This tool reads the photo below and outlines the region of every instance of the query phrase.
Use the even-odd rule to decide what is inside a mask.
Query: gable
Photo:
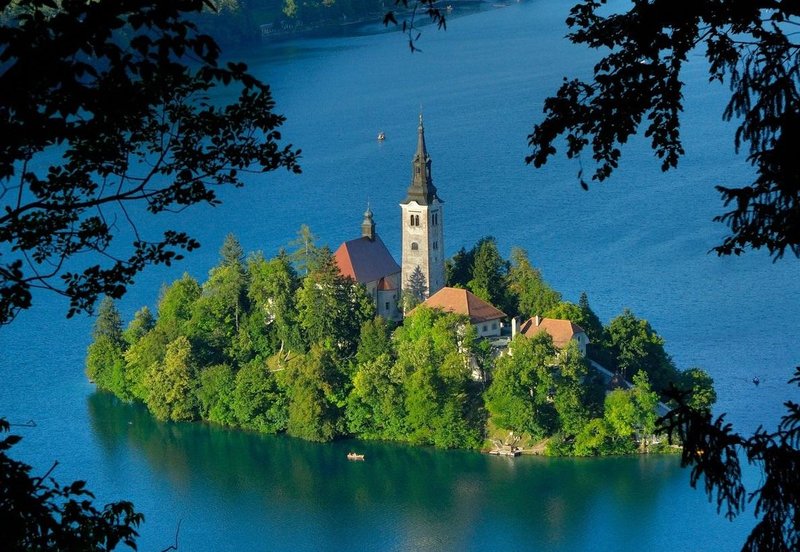
[[[435,308],[450,312],[467,315],[472,323],[480,323],[505,318],[506,314],[487,302],[476,296],[467,290],[463,289],[448,287],[444,287],[426,300],[424,304],[431,308]]]
[[[384,277],[400,272],[400,268],[378,235],[373,240],[363,237],[345,242],[338,248],[334,255],[334,259],[343,275],[351,277],[356,281],[363,284],[378,280]]]

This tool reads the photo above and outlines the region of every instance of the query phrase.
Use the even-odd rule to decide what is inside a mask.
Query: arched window
[[[410,226],[414,226],[414,214],[410,215]]]
[[[415,226],[420,226],[420,220],[419,215],[415,215]]]
[[[412,251],[416,251],[419,249],[418,244],[417,242],[412,242],[411,245],[411,249]]]

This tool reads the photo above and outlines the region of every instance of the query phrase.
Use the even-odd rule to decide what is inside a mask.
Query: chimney
[[[511,338],[513,339],[519,332],[519,317],[515,316],[511,318]]]

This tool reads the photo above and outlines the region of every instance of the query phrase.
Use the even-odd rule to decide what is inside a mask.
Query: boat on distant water
[[[379,131],[377,138],[378,141],[384,141],[385,139],[385,134],[383,131]]]
[[[354,452],[349,452],[347,455],[347,459],[351,461],[364,461],[366,455],[362,454],[358,454]]]

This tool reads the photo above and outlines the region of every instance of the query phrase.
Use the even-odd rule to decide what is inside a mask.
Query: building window
[[[390,310],[390,304],[389,302],[385,302],[385,310],[388,311]]]
[[[417,251],[418,249],[418,243],[416,242],[412,242],[411,245],[411,250],[413,251]]]
[[[416,226],[420,226],[420,219],[419,215],[415,215],[415,221],[414,225]]]
[[[438,224],[438,213],[434,212],[432,215],[431,219],[431,223],[433,226],[437,226]]]
[[[439,249],[438,248],[438,243],[437,241],[433,241],[432,245],[432,249],[435,250]]]
[[[497,328],[497,323],[495,322],[493,322],[491,328],[492,326],[492,330],[496,330]]]
[[[481,331],[486,332],[488,328],[488,326],[484,324]]]

